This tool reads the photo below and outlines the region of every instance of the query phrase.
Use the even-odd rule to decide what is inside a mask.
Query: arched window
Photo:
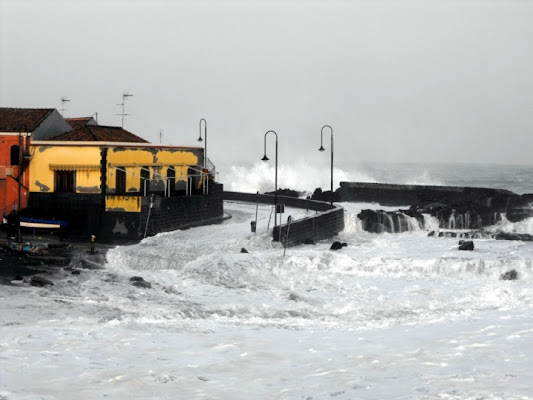
[[[175,180],[176,173],[174,168],[172,167],[168,167],[167,172],[167,192],[169,196],[175,191],[175,184],[176,178]]]
[[[116,194],[125,194],[126,192],[126,174],[125,167],[117,167],[116,170]]]
[[[10,151],[11,149],[10,159],[11,157],[11,165],[19,165],[20,159],[20,150],[19,145],[12,145]]]

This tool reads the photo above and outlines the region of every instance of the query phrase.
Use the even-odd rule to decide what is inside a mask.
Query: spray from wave
[[[219,181],[224,184],[226,190],[253,193],[258,191],[262,193],[274,190],[275,166],[271,163],[257,162],[253,164],[242,164],[227,167],[220,171]],[[330,186],[330,171],[329,166],[325,167],[310,164],[304,161],[293,164],[284,164],[278,165],[278,188],[281,189],[287,188],[306,193],[312,193],[315,189],[320,187],[324,190],[329,190]],[[340,181],[376,182],[376,180],[365,174],[357,171],[348,172],[339,168],[334,168],[334,190],[338,189]]]

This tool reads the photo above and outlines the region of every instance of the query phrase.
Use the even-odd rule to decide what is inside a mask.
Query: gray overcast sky
[[[164,130],[163,143],[197,146],[198,124],[201,117],[208,119],[209,156],[214,162],[255,161],[263,156],[263,134],[271,128],[279,134],[280,160],[319,157],[320,129],[325,123],[334,127],[336,160],[377,161],[521,163],[533,165],[533,1],[196,1],[0,0],[0,105],[4,107],[60,107],[60,97],[68,97],[66,117],[89,116],[97,111],[100,124],[120,125],[119,106],[124,90],[135,95],[127,101],[125,129],[158,143],[160,129]],[[269,140],[269,156],[273,154],[273,144]]]

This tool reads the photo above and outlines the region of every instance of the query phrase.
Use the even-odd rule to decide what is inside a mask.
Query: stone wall
[[[420,205],[425,205],[435,203],[446,204],[469,203],[481,206],[506,210],[510,204],[518,201],[520,197],[514,193],[506,190],[485,188],[444,186],[420,185],[407,185],[374,183],[354,182],[340,182],[340,188],[335,192],[339,195],[340,201],[361,202],[378,202],[382,205],[393,206]]]
[[[209,195],[178,196],[172,197],[166,197],[154,196],[153,206],[151,210],[149,220],[148,215],[150,207],[150,197],[143,198],[143,202],[141,210],[141,219],[140,230],[143,238],[145,229],[147,232],[147,236],[154,235],[160,232],[165,232],[188,227],[204,225],[209,223],[220,222],[223,217],[223,185],[212,183],[209,188],[210,192]],[[148,229],[146,229],[146,221],[148,220]]]
[[[273,231],[273,240],[277,241],[281,241],[289,247],[303,243],[306,239],[310,239],[314,241],[325,239],[333,236],[344,230],[344,208],[336,206],[332,209],[329,203],[283,196],[278,196],[278,204],[284,204],[288,207],[307,209],[319,212],[318,213],[305,218],[293,221],[290,226],[288,239],[286,242],[287,224],[283,224],[277,227]],[[236,192],[224,192],[224,200],[229,200],[268,204],[274,204],[274,195],[256,194],[252,194]]]
[[[163,197],[154,195],[152,208],[150,210],[150,197],[145,197],[142,201],[141,212],[124,212],[120,211],[104,212],[104,195],[99,195],[64,193],[53,193],[47,194],[33,193],[31,197],[31,208],[24,211],[37,217],[62,219],[69,221],[68,234],[81,236],[94,234],[100,239],[112,241],[136,241],[143,238],[146,230],[146,236],[168,231],[219,222],[223,219],[223,184],[211,184],[209,195]],[[145,228],[148,220],[148,230]]]

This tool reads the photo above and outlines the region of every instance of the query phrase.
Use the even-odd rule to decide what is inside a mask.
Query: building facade
[[[43,139],[62,134],[72,129],[55,109],[0,108],[0,206],[2,214],[6,215],[15,209],[19,210],[27,207],[29,198],[29,175],[28,170],[30,159],[30,148],[31,140],[37,137]]]
[[[36,218],[68,221],[70,233],[83,235],[92,234],[118,239],[134,240],[163,231],[178,229],[185,226],[197,225],[222,217],[222,187],[214,182],[214,166],[209,162],[205,163],[209,167],[204,169],[204,149],[200,147],[168,146],[155,145],[119,127],[101,126],[92,118],[63,119],[56,110],[42,111],[41,121],[32,125],[33,129],[22,129],[11,132],[0,132],[0,137],[3,141],[0,147],[0,187],[3,191],[0,197],[6,215],[19,202],[24,214]]]

